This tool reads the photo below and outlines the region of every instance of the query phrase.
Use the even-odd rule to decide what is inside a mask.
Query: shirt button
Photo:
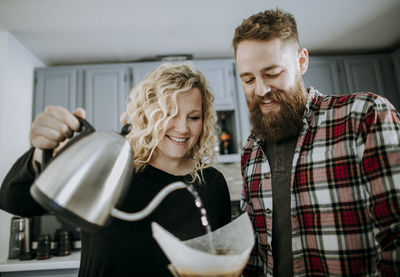
[[[264,174],[264,178],[268,178],[267,179],[271,177],[271,173],[269,172]]]
[[[265,210],[266,214],[271,214],[272,213],[271,209],[268,208]]]

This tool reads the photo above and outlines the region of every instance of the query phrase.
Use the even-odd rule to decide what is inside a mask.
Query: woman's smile
[[[187,141],[190,138],[181,138],[169,135],[166,135],[167,137],[175,143],[181,144]]]

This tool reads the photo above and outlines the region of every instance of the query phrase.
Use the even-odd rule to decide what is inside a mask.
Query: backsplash
[[[240,163],[220,163],[215,166],[224,176],[228,184],[228,187],[232,201],[239,200],[240,200],[241,196],[242,186],[242,178],[240,168]]]

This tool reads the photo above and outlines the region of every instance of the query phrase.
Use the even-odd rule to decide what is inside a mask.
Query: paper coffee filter
[[[174,267],[178,272],[181,270],[189,270],[193,273],[204,274],[210,273],[215,274],[220,274],[239,271],[243,269],[246,264],[254,244],[254,235],[252,225],[246,212],[245,213],[240,216],[228,224],[212,232],[215,249],[219,250],[228,251],[222,255],[212,254],[209,245],[209,236],[205,235],[184,241],[180,240],[156,223],[152,221],[152,228],[153,236]]]

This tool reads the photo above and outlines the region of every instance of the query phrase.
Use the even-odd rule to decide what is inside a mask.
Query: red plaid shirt
[[[371,93],[360,93],[351,95],[325,96],[310,87],[308,100],[303,121],[303,129],[298,139],[293,160],[291,184],[291,207],[292,229],[292,246],[294,276],[385,276],[400,276],[400,117],[392,105],[384,98]],[[272,239],[272,214],[273,204],[270,168],[260,140],[251,135],[242,153],[242,173],[244,184],[243,188],[242,209],[250,215],[255,231],[256,243],[245,271],[245,276],[273,276]]]

